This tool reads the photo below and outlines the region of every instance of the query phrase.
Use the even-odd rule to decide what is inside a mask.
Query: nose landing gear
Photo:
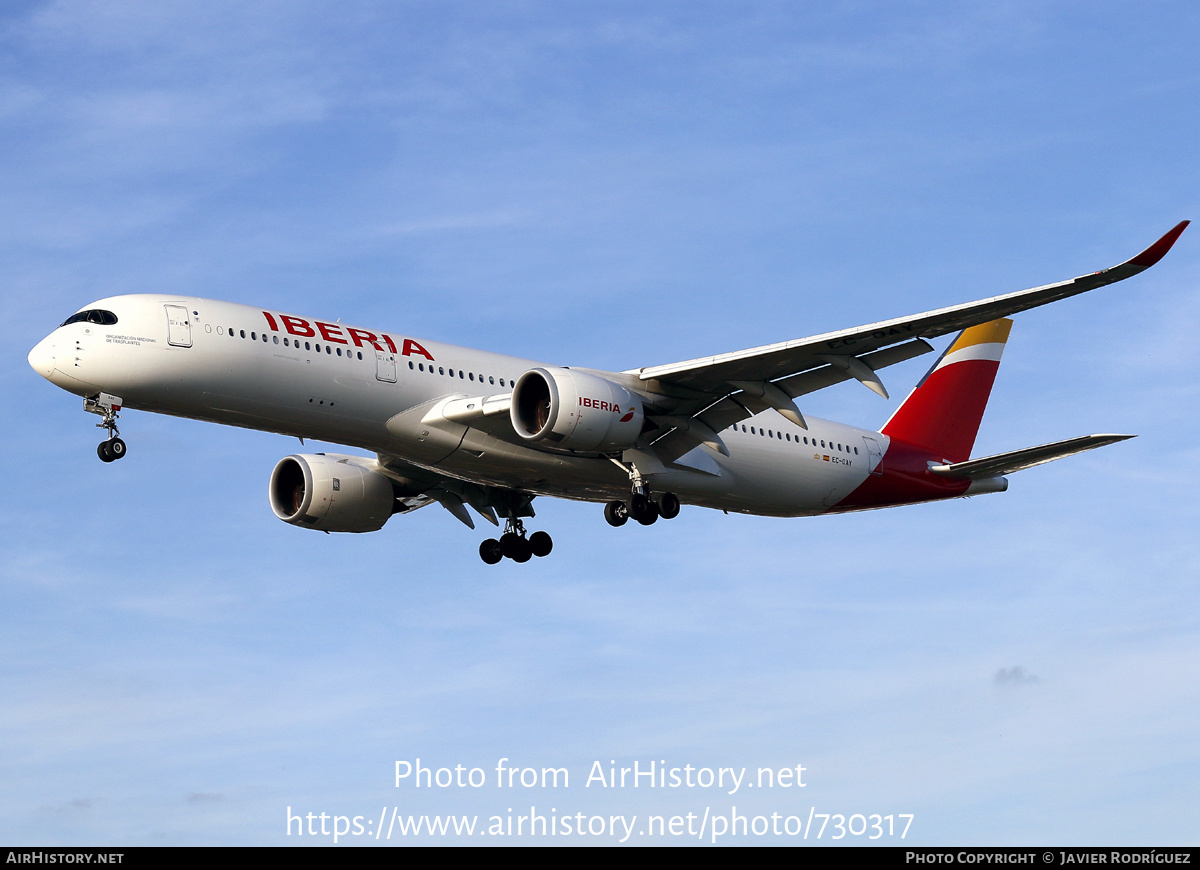
[[[118,437],[114,437],[100,443],[97,448],[97,452],[100,459],[105,462],[111,462],[121,458],[126,454],[126,446],[124,441]]]
[[[505,531],[499,540],[489,539],[482,542],[479,548],[480,557],[486,564],[497,564],[502,558],[507,557],[519,563],[527,562],[534,556],[543,557],[549,554],[553,547],[552,537],[544,531],[537,531],[527,537],[523,524],[519,518],[511,517],[506,520]]]
[[[119,437],[119,431],[116,423],[122,404],[122,398],[101,392],[97,397],[84,399],[84,411],[102,416],[102,421],[95,425],[99,428],[107,429],[109,438],[98,445],[96,453],[103,462],[112,462],[125,456],[127,449],[125,442]]]

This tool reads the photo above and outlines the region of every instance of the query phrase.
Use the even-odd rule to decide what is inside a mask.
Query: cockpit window
[[[74,314],[65,321],[61,326],[82,322],[86,322],[101,325],[112,325],[118,322],[116,315],[110,311],[99,309],[89,309]]]

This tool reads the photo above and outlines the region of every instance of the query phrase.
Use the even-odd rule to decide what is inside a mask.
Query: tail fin
[[[881,430],[884,435],[939,452],[950,462],[961,462],[969,458],[1012,324],[1011,319],[1004,318],[965,329],[947,349]]]

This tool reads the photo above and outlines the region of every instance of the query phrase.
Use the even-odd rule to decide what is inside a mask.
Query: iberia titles
[[[580,396],[578,402],[581,407],[592,408],[605,412],[610,412],[616,414],[622,414],[622,406],[616,403],[593,398]],[[637,408],[631,407],[628,412],[624,413],[619,422],[625,423],[633,419]]]
[[[395,340],[383,331],[377,334],[366,330],[318,321],[310,321],[306,319],[284,314],[275,315],[264,310],[262,312],[271,330],[278,333],[284,331],[293,336],[307,338],[319,338],[327,342],[345,345],[352,345],[361,348],[369,344],[374,350],[382,352],[387,351],[404,356],[420,355],[432,362],[434,358],[421,344],[410,338],[403,339],[399,351]],[[380,345],[381,340],[386,348]],[[282,322],[283,330],[279,329]]]

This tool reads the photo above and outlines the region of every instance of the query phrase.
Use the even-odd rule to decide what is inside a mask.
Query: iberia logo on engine
[[[618,404],[586,397],[579,397],[579,404],[583,407],[594,408],[601,411],[621,414],[621,409]],[[635,409],[632,408],[620,418],[620,422],[627,422],[631,421],[634,415]]]

